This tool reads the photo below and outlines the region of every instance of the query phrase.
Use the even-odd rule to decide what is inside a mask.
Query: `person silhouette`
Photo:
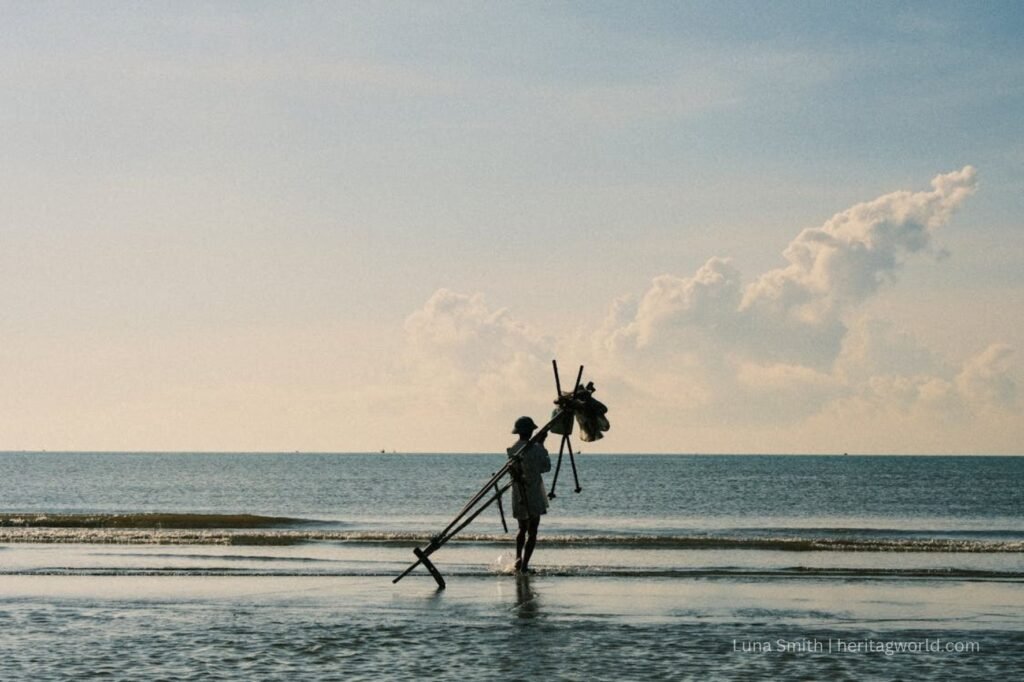
[[[548,503],[547,494],[541,474],[550,471],[551,465],[549,454],[543,445],[547,432],[542,433],[537,442],[530,442],[533,432],[538,428],[531,417],[523,416],[516,420],[512,433],[519,436],[519,440],[506,450],[509,458],[518,455],[519,461],[512,469],[513,482],[512,489],[512,506],[513,516],[518,520],[519,530],[516,537],[516,555],[515,568],[518,573],[526,574],[530,573],[529,564],[535,547],[541,515],[546,514]]]

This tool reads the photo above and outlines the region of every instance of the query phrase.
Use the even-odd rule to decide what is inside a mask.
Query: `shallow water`
[[[272,455],[0,453],[0,653],[4,679],[402,679],[416,677],[465,680],[551,676],[560,679],[1012,679],[1024,657],[1024,458],[582,456],[580,463],[583,494],[573,495],[570,469],[563,469],[556,499],[545,517],[530,579],[510,576],[514,547],[493,508],[432,557],[449,582],[441,593],[421,568],[395,586],[390,580],[414,559],[410,549],[427,542],[501,462],[504,455]]]
[[[539,675],[563,679],[863,679],[867,678],[988,680],[1016,669],[1024,652],[1024,630],[1020,621],[1021,585],[1000,583],[681,580],[667,579],[477,577],[455,581],[444,593],[434,590],[430,579],[415,579],[398,589],[371,578],[253,577],[63,578],[23,576],[4,582],[0,623],[5,633],[0,649],[7,675],[37,679],[76,679],[88,676],[160,679],[407,679],[426,675],[433,679],[523,679]],[[848,646],[921,646],[926,641],[973,650],[928,652],[840,651],[839,639]],[[751,651],[762,644],[796,646],[817,641],[824,650]]]

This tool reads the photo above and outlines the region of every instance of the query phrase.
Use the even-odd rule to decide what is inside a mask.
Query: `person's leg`
[[[520,570],[524,572],[528,570],[529,564],[537,539],[537,534],[540,521],[540,516],[529,518],[527,529],[528,536],[526,540],[522,556],[522,561],[520,565]],[[521,520],[520,533],[522,535],[522,526],[523,522]]]
[[[516,553],[515,570],[519,570],[523,563],[523,552],[529,525],[529,519],[518,519],[519,529],[516,538]]]

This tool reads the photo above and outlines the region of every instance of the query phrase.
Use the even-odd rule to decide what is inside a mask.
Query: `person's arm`
[[[551,462],[549,454],[546,448],[542,444],[538,443],[537,446],[539,448],[537,460],[538,464],[538,471],[541,473],[545,473],[551,471]]]

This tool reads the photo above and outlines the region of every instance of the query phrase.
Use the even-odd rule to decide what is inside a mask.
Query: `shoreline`
[[[1013,675],[1024,652],[1024,616],[1014,605],[1024,600],[1024,584],[1000,584],[891,582],[870,585],[840,580],[785,582],[489,576],[452,578],[446,591],[438,591],[425,574],[393,586],[388,579],[365,577],[90,577],[12,576],[0,582],[0,609],[7,634],[0,644],[7,674],[71,680],[87,676],[193,679],[397,679],[486,680],[507,676],[592,679],[860,679],[869,678],[989,680]]]
[[[410,575],[401,584],[391,584],[391,574],[347,576],[292,575],[6,575],[0,587],[0,604],[30,603],[182,606],[195,603],[256,604],[268,608],[330,609],[332,613],[364,614],[426,611],[442,617],[471,610],[483,615],[518,605],[525,589],[548,616],[559,619],[602,618],[626,624],[642,622],[703,623],[742,623],[753,612],[774,623],[800,623],[833,628],[879,628],[887,631],[913,628],[994,630],[1024,632],[1024,613],[1014,605],[1024,603],[1024,582],[979,582],[956,580],[848,580],[841,577],[793,581],[762,576],[671,578],[658,577],[462,574],[452,575],[447,590],[438,590],[427,573]]]

